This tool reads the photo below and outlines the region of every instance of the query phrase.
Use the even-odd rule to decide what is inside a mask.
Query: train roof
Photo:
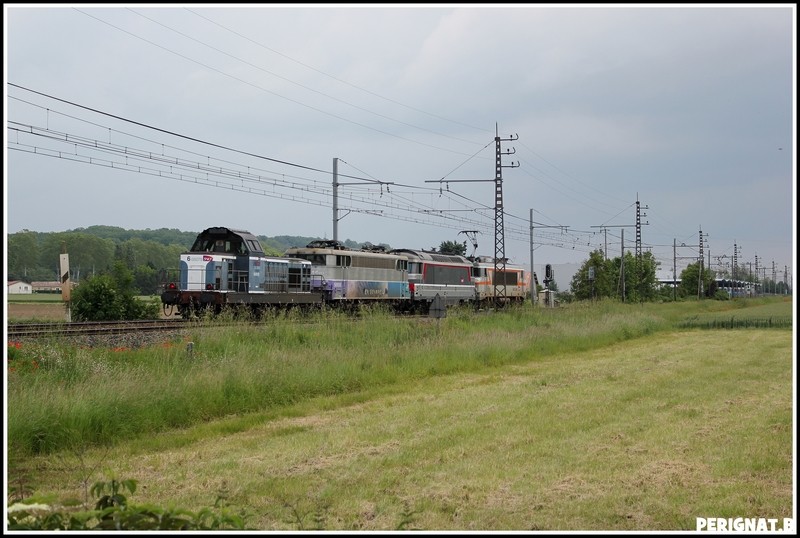
[[[404,255],[410,254],[410,255],[423,260],[447,263],[451,263],[472,264],[465,256],[444,254],[440,253],[421,250],[409,249],[394,249],[389,252]]]
[[[259,239],[253,234],[245,230],[241,230],[225,227],[211,227],[202,231],[198,236],[199,237],[226,239],[232,237],[237,237],[244,241],[252,254],[264,254],[262,246]],[[258,246],[258,250],[254,250],[251,246],[256,245]]]
[[[495,260],[493,256],[482,255],[468,258],[476,265],[485,266],[494,266]],[[500,259],[505,261],[506,268],[515,269],[524,269],[524,265],[513,262],[507,258]]]
[[[359,249],[353,249],[346,247],[337,241],[329,240],[319,240],[310,242],[306,247],[291,247],[285,251],[285,255],[291,255],[301,253],[330,253],[355,255],[366,256],[372,256],[398,258],[404,257],[398,254],[386,251],[385,247],[367,245],[363,248]]]

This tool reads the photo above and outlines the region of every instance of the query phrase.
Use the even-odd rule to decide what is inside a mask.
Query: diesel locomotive
[[[213,310],[216,314],[228,305],[241,305],[248,306],[257,311],[268,307],[319,304],[322,300],[322,294],[311,286],[312,265],[310,261],[285,257],[266,256],[259,240],[249,232],[222,227],[213,227],[205,230],[198,235],[190,250],[180,255],[180,267],[177,275],[168,275],[161,298],[165,312],[177,310],[176,314],[187,317],[200,310]]]

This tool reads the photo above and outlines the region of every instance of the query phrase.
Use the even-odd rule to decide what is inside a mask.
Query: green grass
[[[9,487],[21,485],[62,495],[79,495],[81,478],[107,466],[122,478],[137,478],[149,503],[175,502],[193,509],[212,504],[221,491],[231,504],[252,510],[251,527],[261,529],[358,529],[564,530],[693,529],[697,516],[790,517],[792,504],[792,332],[786,329],[719,331],[676,330],[686,317],[728,313],[728,301],[629,306],[601,302],[555,309],[519,309],[485,315],[452,311],[442,322],[399,319],[379,313],[357,320],[326,312],[307,322],[292,318],[191,334],[193,353],[189,359],[182,341],[168,347],[126,351],[74,349],[52,343],[14,349],[15,370],[8,380]],[[791,315],[791,303],[764,301],[740,308],[736,314],[768,308]],[[38,369],[22,369],[36,355]]]
[[[30,294],[11,294],[7,295],[7,303],[58,303],[62,302],[62,297],[61,293],[32,293]]]
[[[760,303],[755,303],[751,300],[737,299],[723,304],[728,307],[718,311],[704,312],[685,319],[680,323],[680,327],[685,328],[693,327],[698,328],[737,328],[760,327],[791,327],[793,322],[792,311],[787,308],[791,305],[789,297],[782,300],[775,299]]]

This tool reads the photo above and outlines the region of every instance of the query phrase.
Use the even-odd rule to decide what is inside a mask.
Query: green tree
[[[444,241],[440,244],[439,251],[440,253],[450,255],[457,255],[464,256],[466,253],[466,242],[462,243],[455,241]]]
[[[159,306],[157,302],[146,303],[136,298],[133,283],[133,274],[127,269],[122,261],[118,260],[114,264],[113,270],[109,273],[104,273],[88,278],[76,287],[72,294],[71,305],[72,318],[76,321],[111,321],[145,319],[153,319],[159,317]]]
[[[573,277],[570,285],[572,294],[576,300],[587,300],[615,296],[618,271],[613,261],[606,260],[602,250],[594,250]],[[590,280],[590,267],[594,271],[594,281]]]
[[[159,272],[152,263],[149,262],[145,265],[138,265],[133,272],[133,286],[139,295],[151,295],[159,292]]]
[[[626,300],[633,302],[653,301],[658,296],[657,289],[657,281],[656,274],[658,263],[653,256],[651,252],[644,252],[639,260],[632,254],[629,251],[626,255]]]
[[[573,277],[571,284],[571,290],[576,300],[581,300],[618,297],[627,301],[651,301],[658,297],[656,271],[658,263],[651,253],[644,253],[639,261],[631,252],[626,252],[624,256],[606,260],[602,250],[597,250],[589,254],[589,258]],[[593,269],[594,281],[590,280],[590,268]]]
[[[40,250],[39,265],[48,268],[52,267],[56,276],[60,275],[59,263],[60,255],[65,247],[69,256],[70,270],[73,275],[79,272],[82,276],[107,270],[111,267],[114,257],[114,242],[109,239],[105,239],[79,232],[52,233],[44,237]]]
[[[38,260],[39,252],[36,233],[25,230],[21,231],[21,232],[9,235],[7,239],[7,260],[9,277],[14,279],[25,280],[28,276],[29,270],[35,269],[38,265]]]
[[[700,294],[700,263],[696,262],[687,266],[680,274],[681,284],[680,282],[679,290],[684,297],[698,297]],[[716,291],[716,286],[711,286],[714,281],[714,272],[707,268],[703,270],[702,281],[703,296],[712,296]]]

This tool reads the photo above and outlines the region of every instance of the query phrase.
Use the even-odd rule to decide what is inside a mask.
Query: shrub
[[[96,482],[91,488],[91,492],[97,499],[93,510],[86,510],[82,507],[69,507],[33,502],[29,499],[25,502],[19,502],[7,507],[7,529],[12,530],[205,530],[244,529],[244,514],[233,514],[228,508],[220,505],[220,497],[215,504],[216,511],[206,508],[195,513],[184,509],[164,508],[151,505],[130,505],[125,492],[132,494],[136,491],[137,482],[133,480],[120,480],[112,477],[107,481]]]
[[[159,314],[159,306],[157,302],[146,303],[137,299],[134,291],[132,274],[121,262],[117,262],[112,274],[101,274],[88,278],[73,291],[71,303],[72,318],[76,321],[113,321],[157,318]]]

